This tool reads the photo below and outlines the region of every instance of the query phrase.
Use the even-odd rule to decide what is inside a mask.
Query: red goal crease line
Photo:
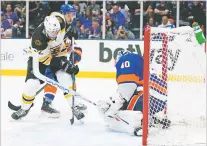
[[[170,74],[169,74],[167,78],[167,81],[178,82],[183,82],[200,83],[205,83],[205,76],[201,76],[187,75]],[[116,73],[114,72],[103,72],[87,71],[81,71],[77,76],[77,77],[82,78],[114,78],[116,77]],[[0,70],[0,75],[3,76],[26,76],[26,70]]]

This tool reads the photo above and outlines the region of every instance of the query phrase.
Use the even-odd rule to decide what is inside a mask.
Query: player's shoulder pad
[[[45,34],[42,33],[43,29],[44,29],[44,25],[43,23],[39,25],[35,30],[32,36],[31,40],[31,44],[32,48],[34,48],[38,50],[43,50],[47,47],[47,43],[48,39]]]

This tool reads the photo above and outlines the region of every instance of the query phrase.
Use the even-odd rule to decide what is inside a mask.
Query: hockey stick
[[[8,106],[11,110],[18,111],[20,108],[21,110],[21,105],[17,106],[12,103],[13,102],[8,101]],[[36,96],[44,89],[46,85],[49,85],[47,84],[46,84],[40,88],[36,93],[35,96]],[[34,105],[34,103],[32,103],[31,107],[35,106]]]
[[[132,128],[132,127],[129,122],[128,122],[120,117],[119,117],[116,113],[114,117],[112,116],[108,116],[109,118],[113,118],[118,119],[118,120],[123,122],[124,123],[128,125]],[[78,98],[79,98],[97,107],[97,104],[94,102],[88,99],[83,97],[84,96],[79,95]]]
[[[70,120],[71,126],[74,122],[74,99],[75,101],[74,96],[72,96],[72,108],[71,106],[72,112],[72,116]],[[72,37],[72,49],[71,53],[72,57],[72,63],[74,66],[74,37]],[[72,84],[72,89],[75,90],[75,75],[73,74],[71,75],[73,83]]]
[[[69,93],[73,95],[80,95],[78,94],[73,90],[69,90],[68,87],[64,86],[63,86],[58,82],[43,75],[39,72],[39,63],[38,54],[39,53],[35,52],[32,54],[33,58],[32,56],[33,62],[33,71],[35,76],[39,79],[47,83],[48,84],[60,89],[64,92]]]

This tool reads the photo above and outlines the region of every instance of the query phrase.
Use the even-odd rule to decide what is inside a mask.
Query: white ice
[[[109,131],[105,126],[103,119],[98,113],[96,108],[92,104],[85,103],[88,107],[88,111],[85,119],[85,123],[81,125],[77,123],[71,126],[69,121],[71,112],[68,105],[61,92],[58,92],[53,104],[61,113],[61,117],[58,119],[49,119],[41,115],[41,110],[40,110],[42,103],[43,92],[35,98],[35,105],[26,117],[19,121],[15,121],[11,120],[12,111],[7,106],[8,100],[17,105],[20,105],[21,101],[21,95],[23,90],[25,77],[1,77],[1,127],[2,145],[5,146],[117,146],[141,146],[142,138],[133,136],[127,134]],[[206,138],[205,125],[198,128],[193,128],[197,125],[188,127],[178,125],[174,125],[167,130],[155,131],[155,133],[152,132],[149,141],[150,145],[155,146],[191,145],[193,146],[206,145]],[[79,92],[83,94],[87,98],[95,102],[101,99],[106,99],[115,93],[117,84],[114,79],[89,79],[77,78],[77,87]],[[182,106],[173,106],[172,112],[180,111],[189,105],[188,102],[200,102],[196,105],[204,105],[202,109],[206,109],[206,105],[203,101],[199,100],[199,96],[196,97],[197,93],[196,94],[197,89],[189,94],[189,96],[192,94],[197,100],[192,99],[192,101],[188,99],[188,97],[181,102],[180,98],[187,94],[181,94],[183,90],[179,87],[181,91],[176,90],[172,91],[175,96],[170,103],[178,105],[177,103],[182,103]],[[191,118],[195,107],[189,107],[190,111],[182,111],[185,113],[187,112]],[[193,122],[197,123],[202,119],[197,119]]]
[[[141,145],[141,138],[122,133],[112,132],[107,129],[104,124],[102,117],[98,113],[96,108],[92,105],[86,103],[88,107],[88,111],[83,126],[77,123],[71,126],[69,121],[71,112],[68,104],[60,92],[58,92],[57,96],[54,101],[53,104],[56,109],[60,110],[62,116],[58,119],[49,119],[41,115],[41,110],[40,110],[42,103],[43,92],[35,98],[35,106],[31,110],[27,116],[23,119],[19,121],[15,121],[11,120],[12,111],[7,107],[7,103],[9,100],[16,105],[20,105],[21,101],[21,95],[23,90],[25,77],[2,77],[1,84],[1,124],[2,145],[5,146],[116,146],[125,146],[130,144],[130,146],[136,146]],[[116,90],[116,84],[114,79],[88,79],[78,78],[77,81],[77,85],[78,91],[82,93],[86,97],[95,102],[101,99],[106,99],[113,94]]]

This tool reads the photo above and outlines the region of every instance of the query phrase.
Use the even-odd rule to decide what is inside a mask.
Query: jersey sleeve
[[[42,23],[40,26],[36,28],[32,36],[31,40],[31,44],[32,48],[34,48],[40,51],[44,50],[47,46],[47,41],[46,36],[42,34],[43,27],[44,27]]]

